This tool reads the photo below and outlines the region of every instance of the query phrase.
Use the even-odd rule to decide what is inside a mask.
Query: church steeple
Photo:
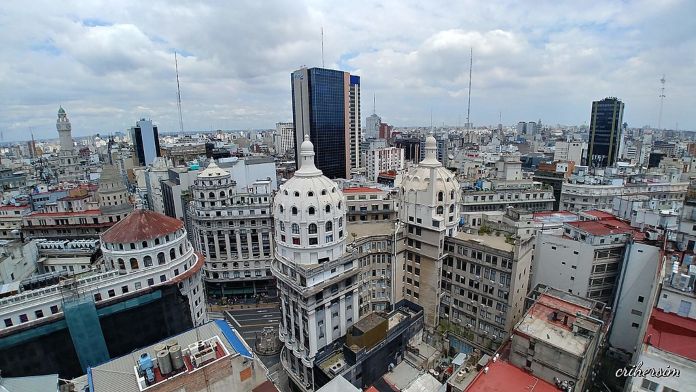
[[[56,127],[59,134],[60,148],[62,153],[71,152],[73,151],[73,141],[71,135],[71,124],[64,109],[60,106],[58,113],[58,118],[56,123]]]

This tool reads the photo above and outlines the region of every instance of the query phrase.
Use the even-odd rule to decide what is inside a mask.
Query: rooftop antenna
[[[175,60],[176,79],[177,83],[177,104],[178,108],[179,120],[180,133],[183,134],[183,121],[181,103],[180,84],[179,80],[178,67],[178,62],[177,55],[176,51],[174,52]]]
[[[466,128],[469,129],[471,125],[470,120],[470,114],[471,92],[471,81],[472,77],[473,55],[473,49],[471,46],[470,51],[470,65],[468,93],[467,115],[467,119]]]
[[[661,85],[659,99],[660,97],[660,104],[658,120],[658,129],[661,129],[661,123],[663,108],[664,98],[666,97],[665,92],[665,85],[666,81],[664,73],[662,77],[660,80]]]
[[[377,94],[373,93],[373,114],[376,114],[376,95]]]
[[[322,68],[326,67],[325,66],[324,59],[324,35],[323,26],[321,26],[321,48],[322,64]]]
[[[430,112],[430,123],[431,133],[433,130],[433,112],[431,107]]]

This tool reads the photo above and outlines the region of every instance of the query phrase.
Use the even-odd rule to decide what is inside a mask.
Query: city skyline
[[[696,4],[680,1],[657,3],[637,2],[577,6],[547,3],[531,11],[522,5],[465,3],[452,7],[395,4],[326,5],[322,3],[245,5],[228,10],[221,6],[155,3],[146,5],[74,4],[67,6],[47,3],[30,8],[18,3],[7,5],[0,21],[5,27],[0,35],[5,43],[0,50],[7,61],[0,65],[0,125],[5,141],[26,140],[31,129],[37,138],[54,138],[53,117],[59,104],[71,113],[74,137],[127,130],[140,116],[154,119],[164,133],[178,129],[174,51],[179,53],[184,129],[272,129],[275,123],[293,118],[287,74],[302,66],[321,66],[321,29],[323,25],[325,67],[361,75],[363,96],[376,96],[378,115],[394,126],[429,126],[432,111],[434,124],[465,124],[469,51],[473,47],[472,122],[476,125],[497,125],[501,111],[504,125],[541,118],[545,124],[589,124],[592,101],[615,95],[626,104],[625,120],[630,126],[658,125],[660,80],[664,73],[667,79],[661,127],[696,130],[696,120],[689,110],[696,103],[691,92],[696,86],[696,77],[689,72],[696,52],[696,30],[688,18]],[[362,108],[364,117],[372,113],[371,102]],[[247,21],[258,20],[251,29]]]

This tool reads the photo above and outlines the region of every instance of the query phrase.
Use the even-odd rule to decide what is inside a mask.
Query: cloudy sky
[[[134,1],[30,1],[6,0],[0,7],[0,125],[6,141],[26,139],[31,129],[39,137],[54,137],[56,112],[60,104],[67,109],[76,136],[125,130],[140,117],[151,117],[165,131],[178,130],[174,52],[178,51],[184,122],[186,130],[272,128],[277,121],[291,121],[290,72],[302,66],[321,66],[321,25],[325,32],[325,66],[349,71],[362,77],[363,118],[372,113],[372,96],[376,94],[378,115],[394,125],[429,125],[431,109],[436,125],[465,123],[470,47],[474,52],[471,118],[475,125],[497,124],[500,114],[504,124],[541,119],[546,124],[587,124],[592,100],[610,96],[620,97],[626,104],[624,120],[631,126],[658,125],[660,76],[666,73],[667,83],[662,127],[696,130],[696,1],[676,0],[568,2],[430,1],[222,1],[216,2]]]

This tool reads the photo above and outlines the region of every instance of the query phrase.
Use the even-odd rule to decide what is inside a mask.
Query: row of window
[[[311,207],[308,207],[307,211],[309,215],[315,215],[316,213],[316,208],[313,206],[309,206]],[[326,204],[324,208],[325,213],[330,213],[332,208],[330,204]],[[291,214],[293,215],[297,215],[298,213],[298,208],[292,205],[291,210]],[[337,205],[337,209],[340,211],[342,207],[342,202],[339,201]],[[284,212],[284,208],[283,205],[279,205],[279,212],[282,213]]]
[[[138,258],[133,257],[129,259],[128,264],[130,270],[139,270],[142,261],[142,266],[146,268],[153,266],[153,258],[149,255],[145,255],[142,260],[138,260]],[[113,259],[112,262],[112,269],[127,270],[126,264],[123,258],[117,258],[115,264]],[[167,262],[164,251],[157,254],[157,259],[158,265],[163,265]],[[169,261],[174,261],[177,256],[176,248],[171,248],[169,251]],[[180,244],[178,248],[179,250],[179,256],[184,256],[184,249],[183,244]]]
[[[156,246],[161,244],[161,239],[162,238],[158,237],[153,240],[149,241],[143,241],[139,244],[133,243],[126,244],[120,243],[117,244],[113,243],[105,243],[104,245],[106,249],[115,250],[136,250],[145,249],[152,246]],[[164,238],[164,243],[170,242],[170,234],[167,234]],[[177,238],[180,232],[178,231],[173,234],[173,238]]]

